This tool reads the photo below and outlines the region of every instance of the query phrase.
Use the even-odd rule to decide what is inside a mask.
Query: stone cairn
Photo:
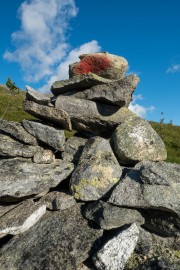
[[[20,123],[0,120],[0,129],[0,264],[0,270],[43,270],[96,269],[101,270],[180,269],[180,165],[164,162],[167,156],[166,150],[163,142],[147,121],[137,116],[128,109],[134,91],[139,81],[136,75],[124,76],[129,65],[124,58],[106,53],[80,55],[80,62],[70,65],[69,70],[70,79],[54,82],[51,88],[53,95],[42,94],[27,86],[27,93],[24,108],[27,112],[40,119],[32,121],[24,120]],[[66,140],[64,130],[76,131],[73,137]]]

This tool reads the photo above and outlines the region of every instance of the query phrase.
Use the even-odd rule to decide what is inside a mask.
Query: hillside
[[[25,99],[25,92],[21,90],[17,93],[12,94],[9,90],[5,89],[1,84],[0,86],[0,118],[2,117],[7,120],[12,121],[20,121],[24,119],[34,119],[34,117],[25,112],[22,107],[23,100]],[[165,143],[168,154],[168,156],[167,161],[180,164],[180,126],[175,126],[171,124],[165,124],[153,122],[149,122],[163,140]]]

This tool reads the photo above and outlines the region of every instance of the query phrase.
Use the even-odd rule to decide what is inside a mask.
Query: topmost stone
[[[126,70],[127,70],[128,66],[128,62],[122,57],[117,56],[112,54],[110,54],[107,52],[101,52],[103,53],[88,54],[84,54],[79,56],[79,57],[81,61],[70,65],[69,68],[69,76],[70,78],[74,76],[81,75],[81,74],[94,73],[104,78],[116,80],[124,78]]]

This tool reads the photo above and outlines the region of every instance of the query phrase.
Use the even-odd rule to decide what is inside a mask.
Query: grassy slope
[[[0,86],[0,119],[3,115],[3,119],[4,119],[12,121],[20,121],[24,119],[34,119],[34,117],[25,112],[22,107],[22,103],[25,98],[25,94],[24,90],[19,92],[21,93],[12,95],[9,91]],[[176,163],[180,163],[180,126],[176,126],[169,124],[163,124],[154,122],[150,122],[152,126],[160,136],[163,140],[165,143],[168,154],[168,156],[167,161]],[[72,135],[67,132],[66,136],[68,137]],[[6,112],[4,116],[4,114],[5,110]],[[6,110],[7,107],[7,112]]]

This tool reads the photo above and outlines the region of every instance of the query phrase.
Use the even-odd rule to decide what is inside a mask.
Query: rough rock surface
[[[25,145],[15,140],[8,136],[1,134],[0,135],[0,156],[9,157],[22,157],[29,158],[34,156],[36,152],[40,151],[41,149],[41,147],[39,146]]]
[[[30,101],[34,101],[35,102],[42,105],[49,105],[50,107],[51,103],[51,99],[52,95],[43,94],[37,91],[29,86],[26,86],[26,99]]]
[[[21,200],[23,197],[38,194],[49,188],[57,186],[61,181],[65,179],[69,176],[73,169],[73,164],[62,161],[57,161],[52,164],[36,164],[27,159],[15,158],[17,159],[4,159],[0,160],[0,200],[3,201]]]
[[[130,103],[132,100],[132,95],[139,81],[139,78],[135,75],[131,75],[121,80],[110,82],[106,84],[95,86],[83,91],[73,91],[67,92],[62,95],[67,96],[72,96],[76,98],[84,99],[89,100],[105,103],[106,104],[117,105],[120,107],[124,107],[122,106],[128,107]]]
[[[16,139],[27,144],[33,145],[37,145],[37,141],[35,137],[30,134],[24,129],[20,123],[11,121],[7,121],[2,119],[0,121],[0,130],[10,135]]]
[[[72,130],[71,122],[68,113],[60,109],[55,109],[57,108],[41,105],[36,103],[32,101],[28,101],[26,100],[23,105],[24,110],[31,114],[32,115],[39,118],[40,119],[44,120],[48,120],[50,122],[55,123],[59,125],[67,130]]]
[[[79,57],[81,61],[77,63],[75,63],[69,66],[69,76],[71,77],[76,76],[80,74],[86,74],[90,72],[92,72],[101,76],[105,78],[114,79],[119,79],[123,78],[128,67],[128,63],[126,59],[125,58],[114,55],[107,52],[99,52],[101,53],[89,54],[84,54],[79,56]]]
[[[0,269],[5,270],[9,269],[14,270],[32,270],[36,269],[40,270],[59,269],[64,269],[69,270],[76,269],[88,257],[94,243],[102,234],[102,230],[93,229],[88,226],[88,222],[83,218],[80,212],[80,207],[77,205],[63,211],[47,212],[35,225],[22,235],[16,236],[5,246],[0,250]]]
[[[120,163],[125,164],[134,164],[142,160],[147,160],[156,161],[165,160],[167,157],[167,152],[164,143],[159,136],[151,126],[148,122],[138,117],[133,119],[130,121],[126,121],[117,127],[112,137],[112,143],[117,157]]]
[[[128,259],[131,255],[133,252],[135,247],[138,240],[139,232],[138,226],[134,223],[129,227],[118,234],[106,243],[97,253],[93,258],[94,259],[94,263],[98,270],[105,270],[103,269],[110,270],[123,270],[126,263]]]
[[[36,152],[34,156],[33,157],[33,162],[39,164],[49,164],[54,162],[55,161],[55,157],[52,151],[51,150],[47,150],[47,149],[45,150]]]
[[[153,209],[173,212],[179,214],[180,208],[180,183],[179,185],[180,178],[177,178],[177,175],[179,175],[179,171],[175,171],[175,165],[169,163],[161,162],[158,163],[145,161],[140,163],[135,168],[135,169],[130,171],[124,179],[120,181],[113,191],[108,201],[113,204],[121,206],[130,207],[140,208],[145,209]],[[153,167],[158,168],[159,168],[158,174],[153,173]],[[169,170],[169,179],[166,175],[164,169]],[[178,169],[180,167],[177,165]]]
[[[64,130],[61,130],[45,124],[43,123],[33,121],[23,120],[22,123],[25,129],[31,134],[36,137],[39,141],[43,142],[48,145],[52,147],[56,150],[62,151],[64,150],[65,138]]]
[[[105,202],[101,201],[96,201],[98,202],[91,203],[85,208],[84,213],[84,214],[87,219],[95,221],[101,228],[105,230],[109,230],[115,228],[121,227],[125,225],[135,223],[139,224],[138,223],[142,225],[144,223],[144,219],[140,213],[136,210],[134,210],[123,208],[117,207]]]
[[[75,76],[67,80],[63,80],[54,82],[51,88],[52,93],[56,96],[60,95],[66,92],[68,92],[74,90],[84,90],[96,85],[103,84],[107,83],[111,81],[110,79],[106,79],[101,77],[97,75],[92,73],[87,73],[89,74]]]
[[[44,205],[36,203],[36,205],[32,200],[28,200],[18,205],[12,209],[0,218],[0,237],[1,237],[8,234],[14,235],[22,233],[26,231],[30,228],[45,214],[46,210],[46,205]]]
[[[62,192],[56,191],[52,191],[47,194],[40,199],[41,203],[45,203],[48,209],[51,210],[61,210],[61,211],[68,208],[72,207],[76,202],[73,196]]]
[[[100,198],[106,194],[119,180],[122,173],[122,170],[112,150],[108,140],[98,137],[91,137],[85,145],[77,167],[76,168],[73,173],[70,182],[70,186],[73,196],[77,199],[87,201],[96,200]]]

